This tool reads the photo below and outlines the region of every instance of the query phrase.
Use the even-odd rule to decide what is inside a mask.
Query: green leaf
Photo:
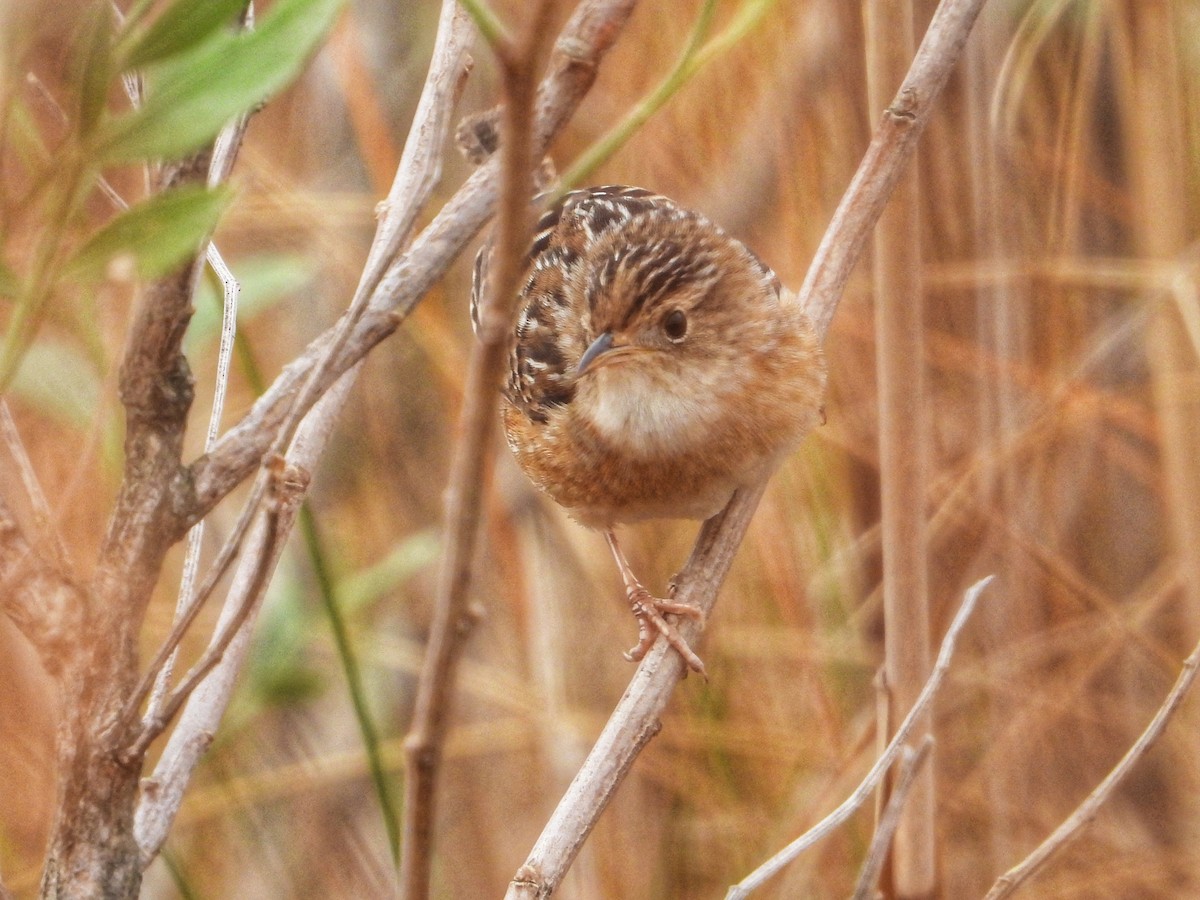
[[[77,61],[76,78],[79,94],[78,125],[81,135],[87,135],[95,128],[105,109],[113,69],[112,60],[113,16],[111,4],[102,0],[97,0],[85,19],[77,36],[77,46],[73,53],[73,59]]]
[[[146,72],[150,92],[142,108],[110,120],[96,137],[95,155],[106,161],[131,161],[149,158],[175,158],[195,149],[212,139],[227,121],[253,108],[290,82],[328,30],[345,0],[279,0],[255,30],[229,34],[218,31],[189,52],[165,61]]]
[[[0,297],[14,298],[18,295],[20,288],[20,280],[14,271],[0,260]]]
[[[193,48],[223,25],[231,23],[239,12],[245,8],[247,0],[177,0],[140,34],[128,34],[117,53],[123,68],[139,68],[177,55]]]
[[[212,191],[198,185],[191,185],[157,195],[121,213],[88,240],[63,269],[65,277],[81,281],[93,281],[104,277],[109,266],[119,256],[127,255],[133,258],[139,276],[148,279],[164,274],[195,252],[204,238],[210,233],[231,197],[231,192],[226,186]]]
[[[340,579],[337,588],[337,592],[347,613],[352,614],[373,603],[382,596],[395,590],[405,581],[437,560],[441,544],[436,533],[431,530],[418,532],[401,541],[381,560]]]
[[[54,340],[38,340],[29,347],[10,387],[11,393],[42,413],[70,426],[82,428],[87,426],[95,414],[102,390],[102,380],[83,351],[72,345]]]
[[[38,123],[27,107],[25,99],[17,94],[6,98],[9,105],[5,131],[6,152],[13,154],[22,165],[35,172],[40,172],[51,159],[51,154],[47,149]]]

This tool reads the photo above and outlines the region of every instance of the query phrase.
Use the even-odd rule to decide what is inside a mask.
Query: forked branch
[[[741,900],[773,877],[802,853],[834,831],[869,799],[904,748],[918,721],[926,714],[950,666],[958,637],[972,614],[983,591],[994,577],[989,575],[969,588],[943,639],[934,668],[912,707],[883,752],[852,794],[835,809],[727,892],[726,900]]]

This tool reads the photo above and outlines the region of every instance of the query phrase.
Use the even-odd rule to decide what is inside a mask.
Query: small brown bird
[[[779,463],[820,419],[826,371],[818,338],[802,310],[782,297],[778,278],[752,252],[709,220],[647,190],[606,185],[567,193],[538,223],[519,304],[501,410],[508,443],[525,475],[583,525],[604,531],[639,624],[639,642],[625,657],[640,661],[660,632],[695,671],[704,672],[703,664],[663,614],[703,617],[694,606],[653,597],[634,575],[616,540],[614,525],[658,518],[706,519],[721,510],[738,487],[754,483]],[[486,279],[487,247],[477,256],[472,315]]]

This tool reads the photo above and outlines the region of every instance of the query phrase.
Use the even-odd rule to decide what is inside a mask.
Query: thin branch
[[[727,892],[725,900],[741,900],[773,877],[803,852],[830,834],[868,800],[906,744],[911,733],[932,702],[950,665],[959,635],[970,617],[983,591],[991,582],[994,576],[987,576],[974,584],[966,591],[963,602],[946,632],[933,671],[911,709],[885,749],[854,792],[834,810]]]
[[[286,459],[285,469],[300,476],[292,478],[288,509],[277,518],[274,530],[265,516],[259,515],[250,531],[217,625],[218,633],[228,636],[224,649],[204,678],[196,683],[152,776],[144,783],[153,789],[145,790],[135,816],[135,835],[145,868],[159,851],[175,818],[193,772],[212,739],[232,695],[236,679],[249,648],[252,623],[259,607],[251,596],[275,568],[294,514],[303,499],[303,473],[312,472],[326,445],[339,413],[354,383],[355,370],[345,376],[321,401],[301,426]],[[237,628],[229,627],[235,619],[241,619]]]
[[[140,759],[150,745],[168,726],[191,694],[206,676],[223,658],[230,644],[261,601],[309,484],[309,471],[278,459],[272,468],[272,485],[262,519],[262,535],[255,555],[244,557],[250,562],[245,589],[239,592],[232,614],[223,618],[203,656],[195,663],[176,688],[163,698],[159,706],[148,713],[138,735],[123,752],[123,758],[131,764]]]
[[[412,192],[412,188],[435,185],[441,174],[441,145],[424,139],[407,141],[389,196],[379,208],[381,216],[362,274],[348,308],[329,332],[330,337],[308,371],[285,416],[275,429],[271,446],[264,458],[283,453],[303,418],[322,394],[343,370],[335,370],[335,363],[346,347],[369,306],[380,282],[407,238],[429,195],[428,191]],[[470,66],[465,55],[469,42],[462,10],[447,2],[443,7],[439,23],[439,38],[454,41],[454,77],[448,84],[427,80],[421,102],[414,120],[414,129],[432,115],[449,115],[456,103],[462,80]]]
[[[899,772],[887,804],[878,824],[860,874],[852,900],[867,900],[872,896],[895,832],[900,822],[900,815],[923,764],[928,759],[933,743],[932,735],[927,735],[915,751],[906,746],[902,748]]]
[[[371,295],[371,302],[337,357],[313,384],[312,397],[318,396],[342,373],[364,357],[371,348],[391,334],[438,279],[492,213],[498,194],[498,160],[492,159],[477,169],[403,254],[393,261]],[[190,469],[194,488],[189,517],[193,521],[205,515],[217,502],[255,470],[292,405],[292,401],[335,336],[332,329],[315,340],[280,375],[241,421],[227,432],[211,453],[197,460]],[[555,45],[548,71],[539,90],[533,155],[537,159],[572,114],[594,81],[598,67],[632,10],[635,0],[585,0],[571,17]]]
[[[818,248],[798,295],[821,337],[825,337],[846,284],[894,186],[914,152],[915,145],[929,119],[934,104],[955,65],[985,0],[944,0],[938,6],[906,76],[891,105],[885,111],[870,144]]]
[[[1150,723],[1118,763],[1066,820],[1027,857],[998,879],[986,896],[984,900],[1001,900],[1012,895],[1015,891],[1039,872],[1050,858],[1078,836],[1096,817],[1101,807],[1161,735],[1193,684],[1200,662],[1200,643],[1198,643],[1184,662],[1177,679]]]
[[[252,493],[239,514],[239,518],[209,567],[205,580],[192,596],[191,601],[173,621],[171,630],[161,644],[136,685],[126,698],[124,707],[117,721],[118,729],[130,725],[137,716],[143,702],[161,680],[161,676],[210,596],[241,552],[259,506],[258,494]],[[269,481],[264,477],[256,480],[256,487],[261,485],[264,492]],[[151,708],[146,716],[154,716]]]
[[[434,615],[405,752],[406,768],[400,891],[404,900],[423,900],[429,896],[433,857],[433,833],[442,755],[449,726],[458,664],[478,612],[469,605],[469,588],[491,468],[496,424],[495,391],[507,359],[507,344],[533,224],[530,203],[534,190],[533,123],[537,62],[550,37],[550,2],[543,0],[532,11],[519,40],[493,43],[503,83],[502,139],[500,151],[501,191],[491,269],[480,314],[479,337],[471,352],[456,447],[451,464],[446,507],[446,538],[438,577]]]
[[[556,889],[599,816],[620,785],[642,748],[661,728],[660,720],[675,686],[686,671],[684,660],[666,641],[656,641],[634,673],[633,678],[597,740],[508,889],[506,900],[530,900],[549,896]],[[724,510],[704,523],[687,564],[676,578],[675,599],[709,612],[714,604],[718,587],[728,572],[738,542],[745,533],[766,483],[738,492]],[[681,636],[691,645],[700,630],[695,620],[686,619],[676,623]]]
[[[55,525],[52,513],[9,408],[7,401],[0,396],[0,435],[18,471],[32,513],[40,541],[54,557],[53,562],[63,570],[72,566],[69,553]]]
[[[453,0],[446,0],[443,5],[429,70],[406,145],[368,258],[367,269],[382,274],[402,243],[441,177],[442,153],[462,80],[469,66],[470,22]],[[184,791],[226,708],[249,641],[250,621],[246,622],[215,669],[193,694],[153,774],[154,791],[145,793],[136,818],[136,835],[146,865],[158,852],[181,803]],[[360,370],[355,364],[304,418],[287,453],[287,463],[312,472]],[[240,607],[240,587],[251,579],[250,561],[258,557],[264,536],[261,529],[247,536],[247,555],[239,566],[222,613],[223,620]],[[214,564],[198,599],[212,590],[225,567],[233,560],[252,519],[248,507]],[[171,651],[186,628],[175,628],[160,653]]]
[[[958,58],[984,0],[942,0],[897,97],[885,116],[821,243],[798,298],[824,339],[850,274],[898,176],[910,159],[917,139],[930,118],[932,107]],[[660,640],[647,654],[593,749],[509,887],[508,898],[545,897],[554,890],[639,751],[645,735],[652,734],[683,671],[681,658]],[[703,525],[689,560],[677,579],[677,598],[709,612],[765,487],[765,481],[735,493],[726,509]],[[700,629],[691,621],[680,622],[679,633],[690,643]]]

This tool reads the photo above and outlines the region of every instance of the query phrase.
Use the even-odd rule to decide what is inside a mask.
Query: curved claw
[[[636,646],[624,654],[626,659],[636,662],[641,661],[660,633],[681,656],[689,668],[699,673],[707,680],[704,664],[664,615],[671,614],[688,617],[697,621],[703,626],[705,619],[704,611],[690,604],[667,599],[655,598],[645,589],[634,575],[619,546],[614,532],[610,528],[605,533],[610,549],[621,573],[630,605],[639,622],[639,640]],[[675,591],[674,579],[672,579],[671,594],[673,599]]]
[[[703,611],[691,605],[664,600],[651,596],[645,588],[628,590],[630,605],[639,624],[639,640],[636,646],[624,654],[626,659],[635,662],[640,661],[653,644],[659,634],[682,656],[689,669],[695,671],[707,680],[707,673],[703,662],[669,621],[664,618],[664,613],[687,616],[703,623],[705,618]]]

